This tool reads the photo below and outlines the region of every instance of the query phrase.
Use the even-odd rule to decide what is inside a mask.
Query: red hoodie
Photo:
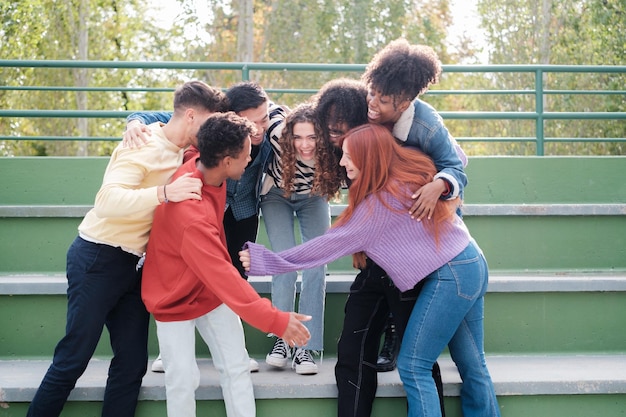
[[[273,307],[268,299],[260,297],[250,284],[241,277],[232,263],[227,250],[223,222],[226,193],[225,182],[219,187],[204,184],[202,188],[202,200],[188,200],[177,203],[164,203],[157,207],[147,249],[142,281],[142,297],[147,309],[159,321],[181,321],[195,319],[211,311],[223,303],[227,305],[246,322],[262,331],[283,335],[289,320],[289,314]],[[191,171],[193,177],[202,178],[202,174],[196,169],[196,158],[192,158],[176,171],[174,178]]]

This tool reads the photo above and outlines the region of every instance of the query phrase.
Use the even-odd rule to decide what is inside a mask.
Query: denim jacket
[[[467,164],[467,157],[445,126],[441,117],[432,106],[419,99],[415,99],[411,106],[405,110],[393,127],[393,135],[407,146],[415,146],[432,158],[438,172],[434,178],[440,178],[447,182],[450,190],[447,194],[443,195],[441,199],[453,199],[457,197],[463,197],[463,191],[467,183],[467,177],[463,169]]]
[[[261,178],[267,167],[271,153],[271,147],[267,131],[262,141],[259,145],[259,150],[254,159],[249,163],[240,179],[238,180],[227,179],[227,205],[231,208],[233,215],[237,221],[258,215],[259,211],[259,196],[262,183]],[[171,117],[172,112],[137,112],[130,114],[127,118],[127,122],[136,119],[145,124],[149,124],[159,122],[167,123]],[[284,118],[284,110],[280,107],[270,102],[269,111],[270,125],[281,123]]]

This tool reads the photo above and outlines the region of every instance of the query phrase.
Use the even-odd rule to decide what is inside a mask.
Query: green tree
[[[478,9],[489,47],[490,62],[496,64],[623,65],[626,43],[626,3],[622,0],[580,0],[565,2],[550,0],[478,0]],[[626,128],[623,122],[590,121],[578,120],[557,120],[544,122],[546,137],[569,138],[597,138],[626,137]],[[582,112],[597,109],[612,111],[624,111],[626,105],[619,95],[602,95],[546,94],[543,104],[545,111]],[[583,73],[567,73],[563,74],[544,74],[543,79],[546,90],[620,90],[626,84],[624,75],[590,75]],[[620,143],[610,143],[595,144],[560,141],[546,145],[546,154],[623,154],[626,150]],[[493,106],[496,111],[534,111],[536,106],[532,95],[526,94],[509,97],[505,100],[492,99],[490,104],[484,100],[477,104],[484,109]],[[483,81],[501,89],[534,89],[534,74],[520,78],[517,74],[499,73]],[[535,124],[512,121],[501,121],[484,125],[487,131],[503,132],[503,136],[535,137]],[[524,144],[496,145],[492,152],[508,154],[531,154],[535,151]]]
[[[158,29],[145,21],[137,11],[147,8],[146,0],[76,0],[66,1],[34,0],[0,0],[0,33],[4,41],[0,45],[0,56],[4,59],[35,60],[71,60],[82,59],[112,61],[154,59],[160,57],[152,52],[166,43],[158,40]],[[20,87],[38,86],[57,87],[48,91],[29,91],[21,90],[0,92],[0,107],[23,110],[76,109],[107,110],[128,110],[142,107],[143,95],[124,92],[88,92],[81,90],[63,91],[60,86],[91,87],[108,87],[136,85],[151,85],[152,81],[138,71],[122,69],[100,69],[2,68],[0,75],[5,84]],[[33,118],[0,119],[0,130],[23,136],[73,137],[94,136],[120,137],[124,120]],[[64,154],[95,155],[109,154],[114,142],[83,143],[74,141],[25,141],[5,141],[2,152],[36,155]]]

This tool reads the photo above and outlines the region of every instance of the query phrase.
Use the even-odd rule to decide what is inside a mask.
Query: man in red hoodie
[[[239,316],[256,328],[279,335],[292,345],[304,345],[311,335],[301,321],[309,320],[308,316],[276,310],[268,299],[261,298],[246,280],[242,280],[236,268],[232,265],[226,244],[223,222],[226,193],[226,178],[239,179],[250,160],[252,123],[231,112],[212,115],[201,127],[197,135],[199,155],[190,159],[178,169],[174,178],[189,173],[203,182],[202,199],[177,203],[165,202],[156,209],[143,271],[142,298],[148,310],[155,317],[160,350],[165,370],[165,380],[168,417],[195,416],[195,391],[199,384],[200,375],[195,356],[195,328],[209,347],[214,364],[219,373],[227,415],[246,417],[255,416],[255,403],[243,330]]]

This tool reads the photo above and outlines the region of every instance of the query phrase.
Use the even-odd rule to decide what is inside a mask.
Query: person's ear
[[[192,122],[195,116],[195,110],[192,108],[187,108],[185,111],[185,116],[187,120],[187,121]]]
[[[398,107],[398,109],[401,113],[402,112],[406,111],[412,102],[412,100],[408,99],[404,99],[400,104]]]

